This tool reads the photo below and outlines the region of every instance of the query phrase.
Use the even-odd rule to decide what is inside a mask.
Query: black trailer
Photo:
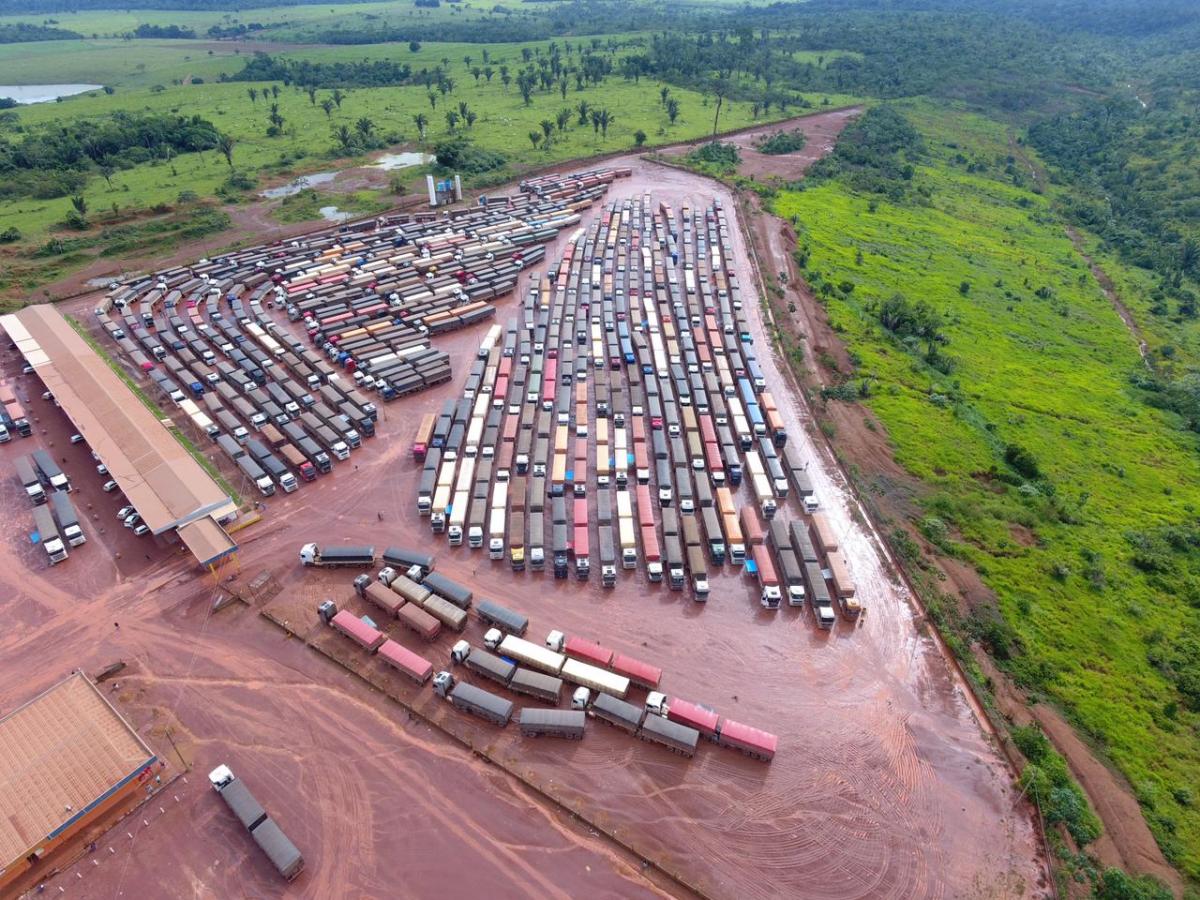
[[[524,636],[528,627],[528,618],[499,604],[489,600],[481,600],[475,607],[475,611],[484,623],[520,637]]]
[[[530,737],[545,736],[559,737],[572,740],[580,740],[584,735],[586,727],[586,714],[580,710],[550,710],[526,707],[521,709],[519,715],[519,725],[522,734]]]

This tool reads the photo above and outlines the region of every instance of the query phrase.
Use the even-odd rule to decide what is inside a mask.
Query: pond
[[[294,195],[315,186],[333,181],[337,176],[337,172],[323,172],[302,176],[285,185],[259,192],[259,196],[268,199],[276,199]]]
[[[97,84],[53,84],[31,85],[0,85],[0,98],[12,98],[19,104],[31,104],[51,102],[60,97],[67,97],[95,90],[100,90],[104,86]]]
[[[387,154],[382,156],[371,166],[385,170],[392,170],[416,166],[434,161],[434,155],[414,152],[401,152],[403,153]]]
[[[324,206],[319,209],[320,214],[326,221],[335,222],[342,222],[351,218],[353,214],[349,212],[339,210],[338,206]]]

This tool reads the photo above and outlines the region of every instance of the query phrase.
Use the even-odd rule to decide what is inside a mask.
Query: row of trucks
[[[35,542],[41,544],[51,565],[56,565],[69,557],[68,547],[76,547],[86,543],[87,539],[74,506],[68,494],[60,491],[51,492],[48,504],[43,490],[37,485],[42,502],[33,508],[35,531]],[[24,462],[22,457],[17,463]],[[23,466],[18,465],[19,472]]]

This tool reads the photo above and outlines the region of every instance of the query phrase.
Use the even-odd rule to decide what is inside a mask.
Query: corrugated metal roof
[[[180,536],[203,565],[237,548],[213,518],[234,510],[232,500],[169,430],[170,420],[160,420],[77,332],[55,307],[44,304],[27,307],[15,314],[0,316],[0,324],[56,399],[69,419],[106,466],[110,475],[155,535],[196,522],[210,521]]]
[[[201,565],[208,565],[237,550],[237,545],[220,524],[211,517],[203,517],[179,528],[178,532],[179,536]]]
[[[0,866],[5,866],[31,852],[47,838],[88,811],[94,803],[156,761],[153,753],[83,673],[75,673],[0,719]]]

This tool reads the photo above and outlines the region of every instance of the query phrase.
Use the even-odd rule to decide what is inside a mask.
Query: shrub
[[[10,226],[10,227],[1,232],[0,233],[0,243],[13,243],[20,240],[22,235],[19,229],[15,226]]]
[[[796,129],[788,132],[776,132],[758,143],[757,147],[758,151],[768,155],[782,155],[797,152],[806,145],[806,136],[801,130]]]
[[[507,161],[503,154],[478,148],[467,138],[460,137],[444,140],[435,146],[434,153],[437,165],[444,169],[453,170],[463,174],[477,174],[492,171],[503,167]]]

